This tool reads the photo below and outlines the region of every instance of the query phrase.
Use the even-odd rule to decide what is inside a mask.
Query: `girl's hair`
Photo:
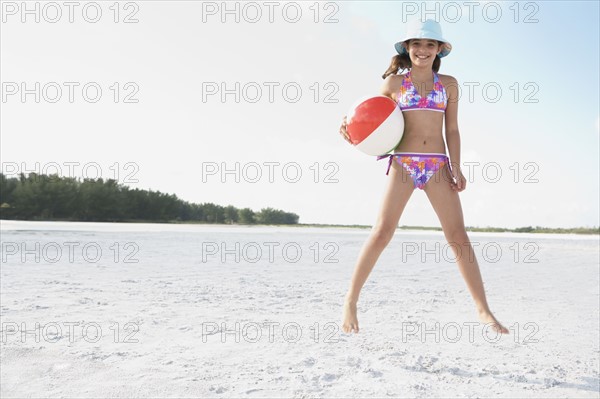
[[[409,55],[405,53],[401,54],[398,54],[392,57],[390,65],[382,76],[383,79],[392,74],[397,74],[400,70],[411,69],[412,65]],[[441,61],[440,57],[436,55],[432,68],[436,73],[439,71],[441,65]],[[438,44],[441,44],[438,40]]]

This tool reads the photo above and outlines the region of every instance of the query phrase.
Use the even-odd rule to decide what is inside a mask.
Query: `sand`
[[[2,329],[0,384],[2,398],[87,397],[335,398],[416,397],[598,398],[600,394],[599,241],[597,236],[470,233],[481,268],[490,304],[498,319],[511,329],[511,335],[498,337],[478,322],[470,296],[440,232],[399,231],[380,258],[362,292],[358,307],[360,334],[345,334],[340,329],[343,297],[358,253],[369,232],[357,229],[214,226],[139,224],[20,222],[1,221],[2,248],[0,314]]]

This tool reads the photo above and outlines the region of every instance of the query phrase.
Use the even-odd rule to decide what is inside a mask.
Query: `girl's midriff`
[[[442,135],[444,113],[427,110],[414,110],[403,112],[404,121],[405,125],[402,140],[394,150],[394,152],[405,152],[446,153],[445,142]]]

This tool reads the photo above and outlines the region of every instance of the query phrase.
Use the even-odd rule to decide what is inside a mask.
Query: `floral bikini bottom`
[[[445,154],[439,153],[417,153],[400,152],[377,156],[377,160],[383,159],[389,157],[389,161],[386,175],[388,175],[393,159],[396,158],[398,162],[410,175],[416,188],[423,190],[428,181],[436,172],[447,164],[449,165],[449,159]]]

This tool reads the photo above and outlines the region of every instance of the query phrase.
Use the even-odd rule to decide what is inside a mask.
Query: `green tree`
[[[224,208],[224,217],[225,223],[232,224],[237,223],[239,218],[238,211],[238,209],[231,205],[228,206]]]
[[[269,207],[270,208],[264,208],[258,213],[256,218],[259,223],[266,224],[297,224],[299,219],[298,215],[292,213],[288,213],[281,210],[274,209]]]
[[[239,223],[244,224],[255,224],[256,222],[255,217],[255,213],[249,208],[244,208],[239,210]]]

